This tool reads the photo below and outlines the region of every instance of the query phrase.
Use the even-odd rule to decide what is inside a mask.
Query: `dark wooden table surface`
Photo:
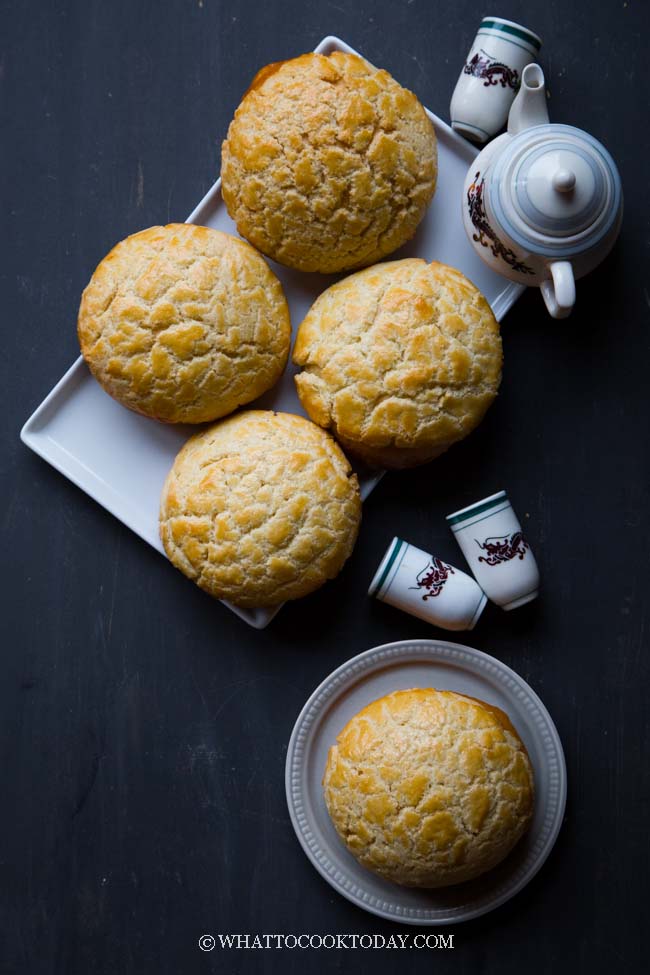
[[[526,521],[544,575],[541,600],[508,616],[491,606],[468,641],[513,666],[545,700],[563,738],[569,773],[568,813],[558,842],[544,869],[522,893],[495,913],[453,929],[454,951],[410,951],[411,970],[470,973],[636,972],[641,969],[648,898],[648,354],[650,327],[647,59],[648,5],[640,0],[507,0],[489,9],[472,0],[360,0],[353,2],[166,0],[58,2],[2,2],[0,89],[2,101],[2,492],[0,972],[69,975],[264,971],[294,973],[402,970],[405,957],[396,951],[199,951],[203,933],[415,933],[359,911],[331,890],[307,861],[288,822],[283,779],[287,740],[298,711],[316,684],[339,663],[367,647],[402,638],[444,635],[364,596],[376,562],[393,533],[457,560],[443,514],[505,485]],[[337,33],[412,89],[445,118],[451,91],[480,17],[489,12],[520,20],[542,34],[552,119],[584,127],[609,146],[622,171],[627,207],[621,240],[606,264],[579,285],[577,310],[566,323],[549,320],[537,291],[527,292],[504,323],[505,369],[501,395],[478,432],[427,468],[387,476],[367,503],[357,549],[341,576],[312,597],[284,610],[267,631],[255,632],[191,585],[154,551],[18,441],[19,427],[78,354],[74,322],[80,294],[98,260],[123,236],[156,223],[183,220],[218,175],[220,139],[256,68],[310,49],[327,33]]]

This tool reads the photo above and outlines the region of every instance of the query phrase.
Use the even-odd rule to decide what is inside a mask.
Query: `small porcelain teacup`
[[[501,491],[447,516],[448,523],[477,581],[490,600],[507,611],[528,603],[537,597],[539,588],[539,573],[536,561],[505,491]]]
[[[487,602],[487,598],[475,581],[467,574],[443,561],[396,537],[389,546],[370,585],[368,593],[391,605],[441,628],[456,631],[473,629]]]
[[[451,100],[450,111],[452,127],[462,135],[478,143],[485,143],[500,131],[505,125],[511,105],[519,89],[522,70],[530,63],[536,61],[541,47],[541,40],[535,33],[514,22],[491,16],[483,19],[457,83]]]

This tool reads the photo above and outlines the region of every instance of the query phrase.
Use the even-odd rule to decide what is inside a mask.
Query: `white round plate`
[[[326,678],[310,697],[299,716],[289,742],[286,766],[286,790],[290,816],[300,843],[316,869],[339,893],[363,909],[386,919],[416,925],[447,925],[476,917],[498,907],[522,889],[543,865],[555,842],[563,819],[566,799],[566,768],[560,737],[546,708],[525,681],[500,661],[480,651],[444,640],[400,641],[368,650],[347,661]],[[433,687],[478,697],[506,711],[527,747],[534,771],[536,792],[535,814],[530,830],[503,863],[476,880],[441,890],[424,890],[402,887],[378,877],[360,865],[345,848],[335,832],[324,803],[321,783],[328,750],[348,720],[368,703],[392,691],[417,687]]]

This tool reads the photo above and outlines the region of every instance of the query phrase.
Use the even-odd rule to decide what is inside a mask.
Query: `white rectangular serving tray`
[[[23,426],[20,437],[24,443],[76,484],[158,551],[164,554],[158,531],[158,506],[163,483],[175,456],[194,428],[183,426],[170,426],[135,414],[114,401],[100,388],[80,356]],[[438,182],[435,196],[413,240],[389,258],[416,256],[440,261],[460,269],[483,293],[500,321],[524,289],[491,271],[475,254],[462,227],[461,197],[466,170],[478,152],[437,116],[428,111],[437,133],[439,154]],[[290,310],[294,332],[318,294],[335,281],[336,277],[302,273],[268,262],[283,285]],[[219,178],[186,221],[236,234],[236,229],[222,201]],[[295,370],[290,364],[278,386],[250,406],[304,414],[292,381]],[[254,628],[264,628],[281,608],[245,610],[223,603]],[[355,54],[355,50],[335,36],[325,37],[314,50],[325,55],[337,50]],[[358,469],[363,500],[381,479],[381,473]]]

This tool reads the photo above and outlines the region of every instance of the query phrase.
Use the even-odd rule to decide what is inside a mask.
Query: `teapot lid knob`
[[[552,178],[552,186],[556,191],[564,193],[569,192],[574,189],[576,182],[576,177],[574,172],[567,168],[559,168],[554,174]]]

